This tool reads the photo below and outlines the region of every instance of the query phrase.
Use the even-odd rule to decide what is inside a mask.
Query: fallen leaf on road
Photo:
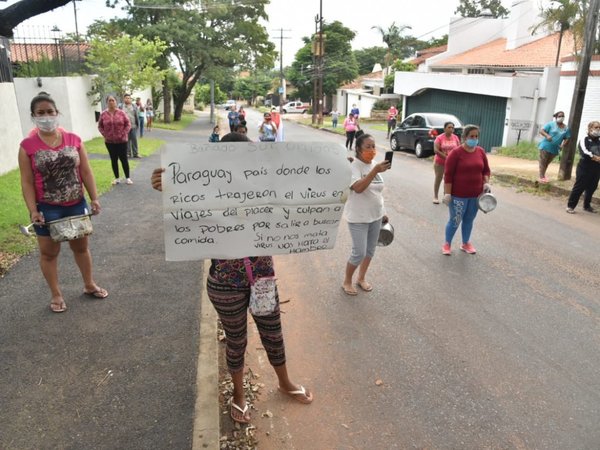
[[[377,379],[375,382],[376,385],[379,386],[383,385],[383,381],[381,379]]]
[[[273,417],[273,413],[269,410],[266,410],[263,414],[262,412],[262,417],[266,417],[271,418]]]

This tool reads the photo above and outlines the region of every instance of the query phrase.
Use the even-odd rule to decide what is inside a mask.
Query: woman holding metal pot
[[[356,140],[356,157],[351,164],[352,173],[349,198],[345,205],[344,214],[348,224],[352,241],[352,251],[345,270],[345,278],[341,289],[348,295],[357,296],[358,292],[353,283],[353,276],[357,268],[359,269],[357,286],[368,293],[374,288],[366,279],[366,274],[375,252],[382,224],[388,222],[388,218],[385,213],[383,195],[384,182],[380,174],[390,169],[391,163],[387,161],[377,163],[373,161],[377,153],[374,140],[370,134],[364,134]]]
[[[18,156],[23,196],[36,232],[40,251],[40,267],[51,291],[50,310],[59,314],[67,309],[58,281],[57,259],[61,248],[60,243],[52,240],[48,228],[43,224],[63,218],[88,214],[90,211],[84,195],[84,187],[91,199],[91,214],[99,214],[100,208],[94,177],[83,144],[78,136],[58,128],[58,110],[54,101],[49,95],[41,94],[32,99],[30,107],[32,119],[39,131],[21,142]],[[108,292],[96,284],[92,275],[92,260],[88,245],[88,238],[86,236],[69,242],[84,282],[84,294],[97,298],[104,298],[108,296]]]
[[[463,143],[451,151],[446,159],[444,177],[444,194],[443,203],[449,206],[449,218],[445,230],[445,242],[442,247],[442,254],[451,255],[451,242],[459,226],[461,226],[462,240],[461,250],[469,254],[475,254],[476,250],[470,241],[474,221],[478,211],[478,198],[481,193],[492,191],[489,184],[490,170],[485,150],[479,146],[479,127],[475,125],[466,125],[463,130]]]

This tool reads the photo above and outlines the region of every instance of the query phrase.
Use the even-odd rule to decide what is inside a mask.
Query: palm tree
[[[382,37],[382,41],[384,42],[387,47],[387,50],[385,64],[384,75],[386,75],[390,65],[390,59],[392,52],[397,53],[401,44],[403,40],[402,33],[408,29],[413,29],[409,26],[405,25],[397,26],[394,21],[387,30],[380,26],[373,26],[372,29],[378,30]]]
[[[540,15],[542,20],[532,28],[532,35],[540,28],[555,30],[558,24],[559,30],[559,39],[556,57],[555,66],[558,66],[563,36],[566,31],[570,29],[572,30],[575,43],[575,53],[577,50],[577,43],[578,37],[575,31],[579,30],[583,16],[583,9],[582,0],[572,1],[574,0],[553,0],[553,4],[557,3],[558,5],[549,7],[542,10]]]

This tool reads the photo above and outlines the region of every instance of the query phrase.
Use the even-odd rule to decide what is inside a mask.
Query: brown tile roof
[[[11,55],[10,59],[13,63],[17,63],[39,61],[44,58],[51,60],[56,59],[58,54],[62,58],[69,60],[78,60],[78,49],[76,43],[58,43],[58,45],[53,43],[31,43],[27,44],[15,43],[11,43],[10,47]],[[79,53],[83,59],[90,46],[82,41],[79,45]]]
[[[507,38],[499,38],[483,45],[435,63],[434,67],[464,66],[489,67],[540,68],[554,66],[558,47],[559,34],[555,33],[511,50],[506,49]],[[565,33],[561,44],[560,59],[569,56],[573,53],[573,36],[569,33]]]
[[[416,52],[416,57],[406,62],[413,64],[417,66],[421,64],[426,60],[430,58],[446,51],[447,49],[447,45],[443,45],[441,46],[433,47],[425,49],[420,50]]]
[[[374,72],[367,74],[363,75],[356,79],[340,87],[343,89],[360,89],[362,86],[364,81],[368,80],[383,79],[383,70],[381,71]]]

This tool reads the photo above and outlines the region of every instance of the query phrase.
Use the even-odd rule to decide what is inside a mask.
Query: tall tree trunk
[[[22,22],[30,18],[44,13],[67,4],[72,0],[21,0],[14,4],[9,6],[4,9],[0,10],[0,36],[11,38],[13,35],[13,29]]]
[[[561,24],[561,28],[559,33],[559,37],[557,53],[556,56],[555,67],[558,67],[559,63],[560,54],[561,50],[561,46],[564,32],[564,28],[563,24]]]
[[[166,79],[163,79],[162,83],[163,85],[163,111],[164,115],[163,119],[164,123],[171,123],[171,92]]]

